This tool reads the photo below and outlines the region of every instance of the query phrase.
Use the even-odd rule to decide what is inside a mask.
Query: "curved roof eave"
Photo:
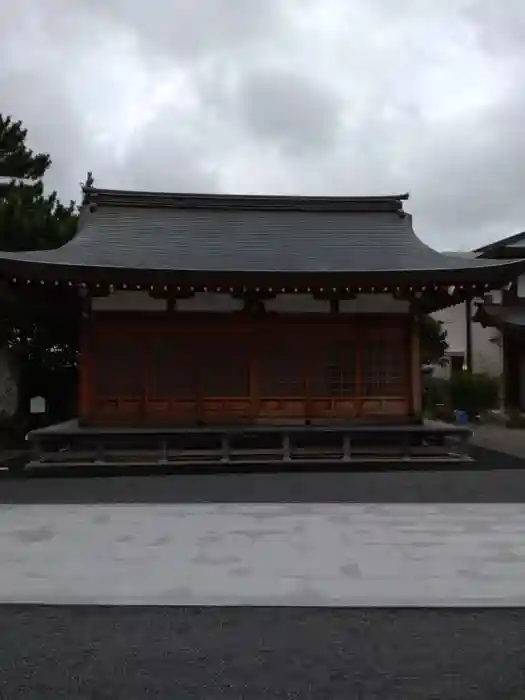
[[[472,260],[468,266],[425,269],[400,268],[396,269],[332,269],[288,270],[284,269],[264,270],[206,269],[131,268],[120,266],[85,265],[53,260],[55,251],[32,251],[21,253],[0,253],[0,270],[4,277],[19,277],[23,279],[35,279],[80,282],[121,283],[125,282],[136,283],[216,283],[242,279],[244,283],[270,281],[291,283],[295,281],[313,284],[344,284],[348,285],[369,284],[409,284],[417,286],[440,285],[483,284],[501,286],[525,272],[525,260]],[[468,262],[461,258],[462,263]]]

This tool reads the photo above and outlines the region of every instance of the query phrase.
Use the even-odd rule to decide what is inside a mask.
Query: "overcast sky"
[[[98,187],[176,191],[210,191],[352,195],[409,192],[416,231],[427,243],[442,249],[468,249],[525,229],[525,1],[517,0],[204,0],[17,0],[0,24],[0,110],[22,120],[30,131],[30,146],[50,153],[54,164],[47,182],[65,199],[79,199],[79,182],[92,169]]]

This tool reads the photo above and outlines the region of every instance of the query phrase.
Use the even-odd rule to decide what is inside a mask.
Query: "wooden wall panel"
[[[182,400],[193,400],[196,395],[198,384],[198,378],[196,373],[195,354],[198,349],[194,338],[183,334],[163,333],[158,335],[150,334],[144,334],[145,339],[150,341],[150,366],[147,387],[149,400],[164,401],[176,397]]]
[[[250,393],[250,367],[252,352],[250,341],[251,339],[245,331],[231,333],[221,332],[210,335],[204,332],[197,335],[199,341],[194,342],[194,360],[197,370],[200,394],[204,397],[248,397]]]
[[[295,332],[289,328],[284,328],[279,332],[269,333],[265,335],[261,334],[254,350],[257,357],[257,371],[259,386],[259,393],[261,400],[282,397],[297,397],[304,396],[306,389],[305,385],[307,373],[308,339],[303,329]]]
[[[161,425],[203,423],[340,421],[409,417],[412,400],[410,381],[410,336],[407,330],[408,319],[386,319],[380,324],[376,314],[373,319],[361,318],[353,322],[293,319],[285,323],[263,318],[259,321],[219,319],[184,324],[169,317],[143,322],[140,326],[125,322],[112,323],[106,319],[93,322],[88,333],[86,360],[83,382],[89,381],[89,391],[83,392],[82,417],[93,424],[144,424]]]

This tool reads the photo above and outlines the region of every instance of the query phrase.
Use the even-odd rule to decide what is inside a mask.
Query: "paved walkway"
[[[155,605],[408,606],[525,606],[525,504],[448,505],[302,504],[266,505],[60,505],[0,505],[0,602],[13,603]]]
[[[473,431],[472,444],[477,446],[496,451],[516,457],[521,458],[525,458],[525,429],[509,429],[504,426],[488,424],[473,427]]]

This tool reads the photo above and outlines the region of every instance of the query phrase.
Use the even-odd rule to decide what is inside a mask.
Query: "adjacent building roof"
[[[474,320],[478,321],[485,326],[492,326],[500,328],[504,326],[514,327],[521,330],[525,329],[525,307],[516,306],[514,307],[508,307],[497,304],[485,304],[479,306]]]
[[[296,278],[335,281],[337,277],[347,282],[395,280],[455,284],[463,281],[503,283],[525,269],[525,263],[474,259],[439,253],[422,242],[414,233],[411,216],[404,211],[403,202],[409,195],[369,197],[311,197],[172,194],[91,189],[86,189],[77,235],[61,248],[49,251],[0,254],[0,269],[21,276],[33,274],[45,277],[107,280],[111,277],[122,279],[188,280],[198,276],[216,280],[227,276]]]
[[[478,248],[475,252],[479,257],[496,259],[499,258],[521,258],[525,257],[525,231],[502,239],[485,246]]]

